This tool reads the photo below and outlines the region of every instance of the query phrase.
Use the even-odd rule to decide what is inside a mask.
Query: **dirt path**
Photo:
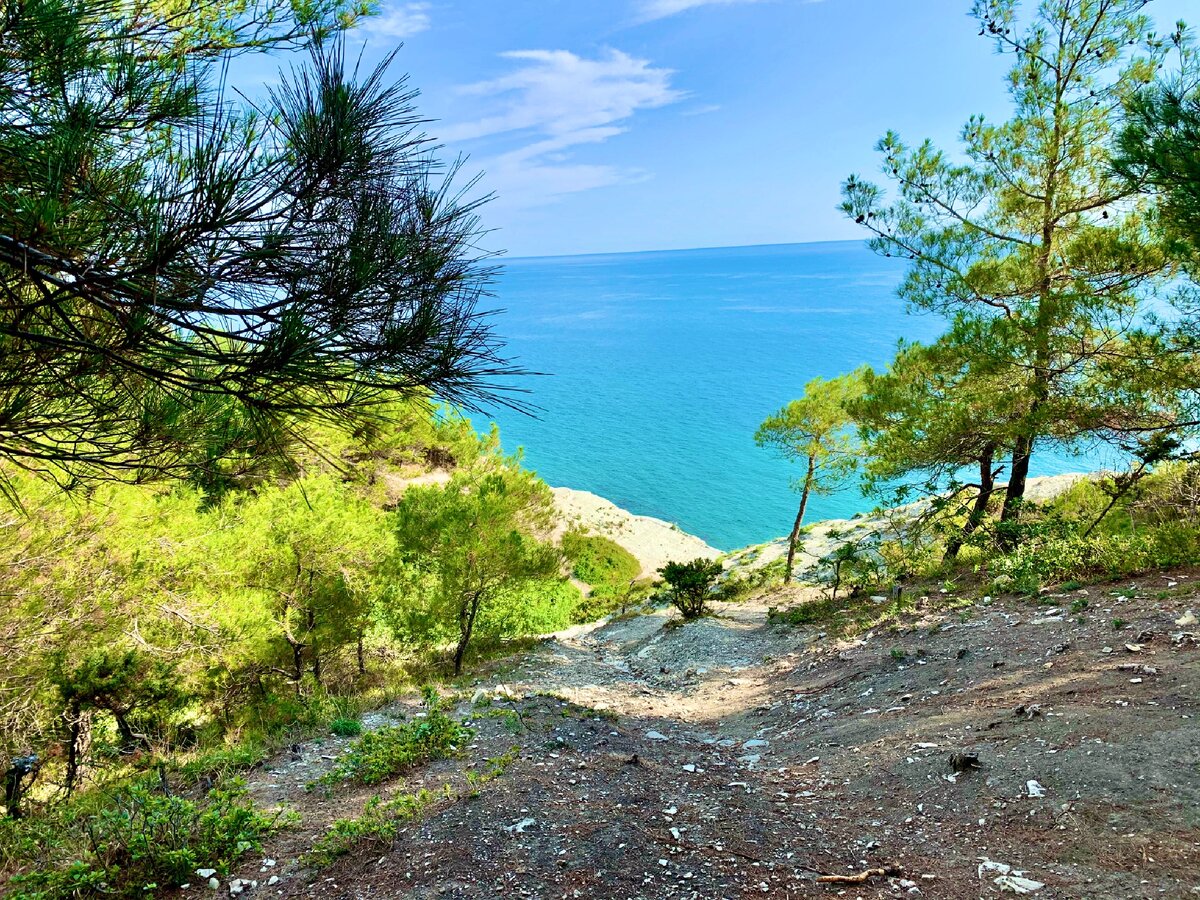
[[[438,762],[382,791],[342,790],[325,799],[297,788],[331,764],[346,742],[328,739],[272,762],[253,786],[259,800],[298,807],[304,823],[267,849],[278,866],[239,875],[282,880],[269,891],[286,897],[549,898],[990,897],[1025,889],[1042,899],[1200,896],[1200,657],[1194,627],[1176,624],[1200,599],[1178,575],[1028,601],[999,601],[952,612],[943,596],[922,600],[895,622],[846,641],[768,622],[767,608],[803,599],[802,593],[721,607],[720,616],[670,628],[671,614],[659,612],[561,636],[463,686],[457,713],[470,719],[476,737],[462,759]],[[447,786],[451,793],[385,842],[370,839],[323,871],[305,870],[296,860],[334,817],[356,815],[371,794]],[[897,866],[903,873],[846,885],[819,884],[816,877]],[[980,768],[955,774],[950,755],[976,753]],[[469,784],[468,773],[490,771],[497,776]]]

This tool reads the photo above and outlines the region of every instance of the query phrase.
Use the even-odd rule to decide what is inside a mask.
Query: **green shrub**
[[[226,873],[241,855],[260,849],[262,838],[286,822],[278,814],[267,816],[254,808],[241,781],[236,780],[213,789],[202,802],[167,794],[149,781],[128,786],[98,800],[103,805],[93,814],[64,815],[50,848],[43,846],[43,853],[56,852],[62,859],[13,878],[12,898],[24,900],[54,900],[85,896],[140,897],[193,881],[196,867],[210,867]]]
[[[1200,531],[1194,524],[1182,522],[1142,528],[1135,533],[1108,533],[1097,531],[1086,538],[1069,524],[1059,520],[1029,528],[1024,542],[1010,553],[992,558],[988,563],[996,587],[1032,594],[1044,585],[1097,577],[1115,578],[1139,574],[1158,568],[1184,565],[1200,557]]]
[[[363,728],[361,722],[356,719],[343,717],[339,717],[334,719],[330,724],[330,732],[335,735],[341,737],[355,737],[362,734]]]
[[[377,795],[368,801],[361,816],[335,820],[324,835],[315,842],[305,858],[305,862],[316,867],[326,866],[339,857],[362,845],[387,844],[395,838],[401,825],[416,818],[442,796],[453,796],[453,789],[446,784],[440,793],[423,789],[416,793],[402,793],[385,802]]]
[[[637,578],[641,570],[641,565],[631,553],[615,542],[602,536],[589,535],[577,530],[570,530],[563,535],[562,544],[563,553],[572,565],[572,575],[591,586],[618,584],[624,586]]]
[[[563,535],[562,551],[572,566],[572,575],[589,586],[591,590],[576,608],[573,619],[577,623],[595,621],[623,605],[639,602],[647,597],[651,591],[650,585],[636,582],[642,569],[639,561],[623,547],[608,538],[586,534],[578,530],[572,530]]]
[[[318,784],[329,786],[346,781],[354,781],[367,785],[378,784],[406,770],[433,759],[445,758],[456,754],[469,740],[473,732],[452,719],[443,712],[434,689],[426,689],[427,714],[422,718],[400,726],[390,726],[366,733],[352,743],[347,752],[334,767],[310,786]]]
[[[669,586],[669,600],[680,612],[686,621],[703,615],[706,603],[715,582],[724,569],[720,562],[698,558],[688,563],[669,562],[658,571]]]

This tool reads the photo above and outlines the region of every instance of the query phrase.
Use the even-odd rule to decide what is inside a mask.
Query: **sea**
[[[508,259],[495,285],[496,328],[515,364],[536,373],[511,380],[524,391],[515,398],[534,407],[531,414],[497,407],[474,417],[475,425],[496,421],[506,451],[522,451],[524,462],[550,484],[595,492],[631,512],[666,519],[723,551],[760,543],[788,533],[799,501],[792,487],[800,468],[755,445],[753,436],[762,419],[802,394],[806,382],[816,376],[833,377],[865,363],[881,369],[893,358],[899,340],[929,341],[945,327],[936,315],[909,313],[895,292],[905,272],[904,261],[878,256],[858,241],[592,255]],[[806,521],[850,517],[877,505],[854,485],[810,500]],[[1117,464],[1093,448],[1084,459],[1053,449],[1036,454],[1031,474],[1047,475]]]

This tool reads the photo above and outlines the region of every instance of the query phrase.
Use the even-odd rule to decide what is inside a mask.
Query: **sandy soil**
[[[552,488],[561,519],[556,537],[571,527],[583,526],[590,533],[609,538],[630,552],[642,565],[641,577],[651,577],[669,561],[688,561],[698,557],[715,558],[722,554],[697,537],[683,532],[674,524],[653,517],[635,515],[592,493],[568,488]]]
[[[717,616],[676,627],[672,612],[655,612],[556,638],[462,685],[457,714],[470,718],[477,737],[462,759],[438,762],[383,791],[450,785],[461,793],[436,804],[420,821],[400,826],[393,840],[368,842],[320,872],[307,870],[296,860],[335,816],[354,815],[374,790],[344,790],[327,799],[305,794],[299,786],[331,764],[346,743],[329,737],[271,761],[251,787],[262,802],[294,805],[304,821],[267,848],[282,882],[264,893],[297,898],[614,898],[993,897],[1030,882],[1037,898],[1180,898],[1200,893],[1200,630],[1186,614],[1200,609],[1196,570],[1027,600],[1003,598],[965,608],[948,594],[921,598],[898,620],[849,640],[768,622],[768,606],[811,601],[814,593],[801,588],[719,608]],[[498,778],[469,790],[465,778],[515,746],[518,755]],[[847,875],[880,868],[893,872],[853,884],[819,884],[819,875]],[[949,758],[956,753],[976,753],[980,767],[956,774]],[[416,709],[402,704],[371,719],[371,726]],[[264,878],[255,864],[244,877]]]

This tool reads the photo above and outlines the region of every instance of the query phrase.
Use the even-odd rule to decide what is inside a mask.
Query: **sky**
[[[850,173],[875,175],[879,167],[873,144],[890,128],[912,142],[927,137],[950,148],[970,114],[1004,118],[1008,103],[1003,79],[1009,58],[997,56],[969,16],[970,0],[380,0],[380,14],[356,28],[350,47],[368,66],[402,42],[393,70],[422,92],[416,104],[445,159],[466,156],[465,173],[480,175],[480,189],[496,196],[482,211],[486,247],[514,257],[837,240],[863,236],[837,209],[841,183]],[[1164,25],[1182,16],[1195,0],[1154,0],[1149,10]]]

